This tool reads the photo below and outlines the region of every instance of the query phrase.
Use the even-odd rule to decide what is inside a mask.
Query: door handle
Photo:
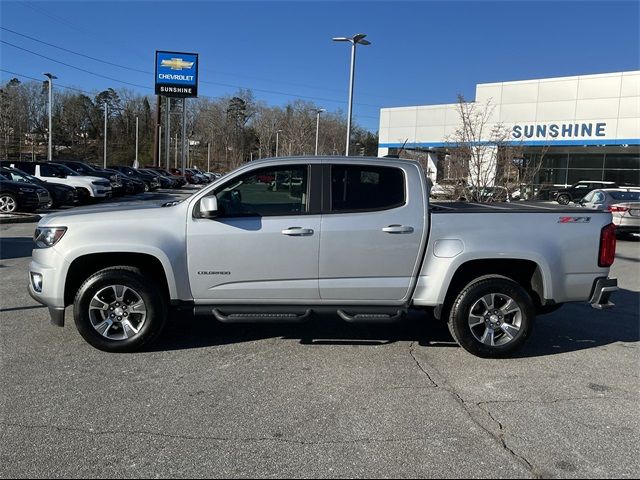
[[[294,236],[309,236],[314,234],[314,230],[300,227],[291,227],[289,228],[281,231],[283,235]]]
[[[386,227],[385,227],[381,230],[386,233],[397,234],[401,234],[412,233],[414,232],[414,228],[410,226],[396,225],[391,225]]]

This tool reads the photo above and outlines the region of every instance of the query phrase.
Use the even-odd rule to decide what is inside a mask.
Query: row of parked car
[[[218,178],[221,174],[204,172],[194,168],[186,169],[184,177],[181,170],[173,168],[168,170],[157,167],[135,168],[127,166],[115,165],[104,168],[84,162],[68,160],[57,160],[53,162],[39,161],[33,162],[0,160],[0,212],[4,213],[33,211],[39,209],[55,208],[67,205],[76,205],[113,197],[153,191],[160,188],[169,189],[181,188],[188,184],[206,184]]]

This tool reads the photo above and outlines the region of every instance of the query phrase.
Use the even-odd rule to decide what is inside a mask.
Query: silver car
[[[605,210],[612,212],[613,222],[616,226],[616,231],[621,234],[628,233],[640,233],[640,190],[636,189],[609,189],[595,190],[589,193],[580,203],[583,207],[595,210]]]

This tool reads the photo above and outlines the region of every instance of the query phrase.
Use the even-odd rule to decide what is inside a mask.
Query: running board
[[[386,323],[398,321],[403,317],[404,313],[401,309],[393,313],[359,313],[351,315],[343,310],[337,310],[337,314],[345,321],[351,323]]]
[[[293,323],[302,322],[306,320],[311,316],[312,310],[308,309],[302,313],[283,312],[265,313],[252,312],[248,313],[231,313],[227,315],[223,313],[215,307],[212,311],[215,318],[219,321],[225,323],[256,323],[260,322],[283,323]]]

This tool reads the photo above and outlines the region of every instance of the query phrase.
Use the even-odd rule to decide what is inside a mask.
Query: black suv
[[[8,180],[4,177],[0,175],[0,213],[11,213],[20,211],[27,212],[34,211],[40,208],[45,208],[50,203],[51,199],[47,190],[36,185],[28,184]]]
[[[617,188],[618,186],[615,182],[595,181],[580,181],[565,189],[559,189],[556,193],[552,192],[553,197],[560,205],[566,205],[572,202],[578,202],[590,192],[596,189],[613,188]]]
[[[76,190],[70,186],[57,183],[47,182],[26,173],[18,169],[2,166],[0,169],[0,178],[16,182],[20,182],[37,186],[46,189],[49,193],[50,197],[50,201],[46,208],[56,208],[62,205],[72,205],[78,202],[78,196]]]

